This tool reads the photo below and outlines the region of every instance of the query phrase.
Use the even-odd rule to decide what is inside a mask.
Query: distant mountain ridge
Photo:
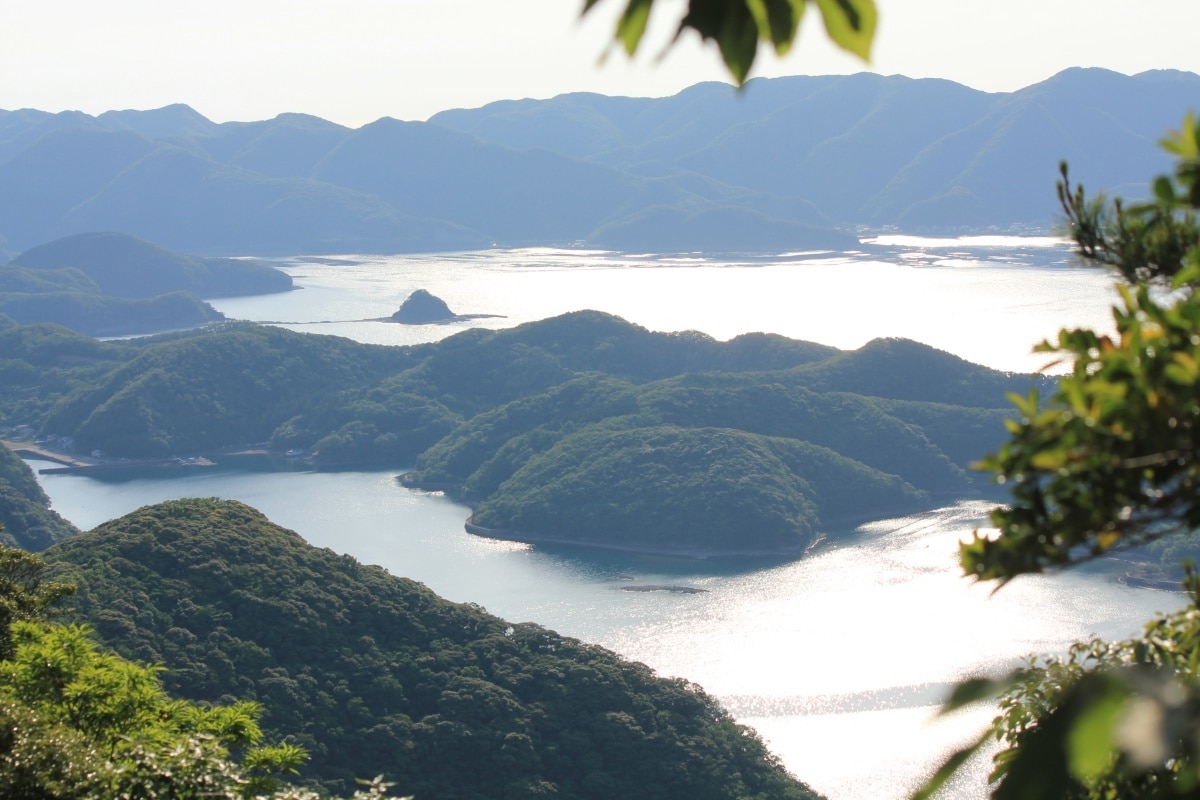
[[[111,111],[94,117],[78,112],[0,111],[0,251],[17,252],[55,238],[93,230],[118,230],[190,253],[239,254],[433,251],[491,246],[582,245],[641,250],[771,250],[853,247],[852,230],[897,228],[912,232],[1048,229],[1058,217],[1053,185],[1062,158],[1088,187],[1134,196],[1144,194],[1146,177],[1168,167],[1155,142],[1181,119],[1200,91],[1200,75],[1158,70],[1129,76],[1099,69],[1069,69],[1039,84],[1011,93],[984,93],[948,81],[868,74],[756,79],[740,92],[722,83],[701,83],[669,98],[631,98],[572,93],[546,100],[517,100],[443,112],[423,123],[382,119],[354,130],[304,114],[284,114],[266,121],[214,123],[183,104],[150,111]]]
[[[1128,77],[1109,70],[1074,68],[1014,93],[984,93],[949,81],[868,74],[752,80],[742,94],[722,83],[705,83],[665,99],[612,98],[577,93],[546,100],[503,101],[474,110],[453,110],[437,114],[429,121],[512,146],[523,142],[647,174],[684,170],[748,189],[809,200],[836,222],[877,227],[896,226],[910,230],[1050,225],[1057,211],[1053,186],[1058,162],[1066,158],[1087,185],[1137,195],[1146,193],[1145,178],[1168,164],[1154,143],[1190,109],[1200,88],[1200,75],[1162,69]]]

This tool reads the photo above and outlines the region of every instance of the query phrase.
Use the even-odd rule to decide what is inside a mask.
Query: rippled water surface
[[[723,340],[745,332],[765,331],[844,348],[856,348],[878,336],[914,339],[1000,369],[1027,371],[1039,368],[1047,359],[1030,355],[1031,346],[1066,325],[1108,326],[1113,290],[1104,272],[1076,268],[1064,243],[1050,238],[982,237],[940,239],[894,236],[869,240],[862,251],[850,253],[801,253],[766,256],[635,255],[554,249],[494,250],[419,256],[351,256],[315,259],[296,258],[278,262],[304,289],[272,296],[213,301],[229,317],[284,323],[297,330],[336,334],[372,343],[405,344],[436,340],[469,326],[506,327],[580,309],[600,309],[658,331],[699,330]],[[445,301],[456,314],[493,314],[499,317],[445,325],[407,326],[371,320],[386,318],[416,289],[425,289]]]

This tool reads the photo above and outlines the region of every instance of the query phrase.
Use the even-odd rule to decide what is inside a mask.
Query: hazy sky
[[[444,108],[477,106],[496,99],[551,96],[575,90],[638,96],[665,96],[701,80],[726,80],[714,50],[690,38],[659,59],[683,6],[682,0],[660,0],[644,50],[632,63],[616,52],[600,65],[621,0],[605,0],[585,21],[578,18],[582,0],[206,0],[202,4],[150,0],[27,0],[5,4],[0,18],[0,108],[76,109],[95,114],[110,109],[148,109],[183,101],[216,121],[265,119],[286,111],[306,112],[355,127],[383,116],[421,120]],[[882,16],[871,66],[837,52],[824,41],[817,14],[810,11],[799,46],[786,59],[760,58],[755,75],[850,73],[869,68],[882,73],[944,77],[988,91],[1008,91],[1037,82],[1068,66],[1101,66],[1128,73],[1161,67],[1200,72],[1200,0],[876,0]]]

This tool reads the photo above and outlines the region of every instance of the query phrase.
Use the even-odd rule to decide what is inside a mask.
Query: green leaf
[[[816,2],[821,10],[827,34],[836,45],[868,61],[878,15],[873,0],[689,0],[686,11],[677,28],[675,40],[687,29],[695,30],[702,39],[716,41],[725,65],[740,86],[748,78],[760,40],[770,42],[779,55],[787,54],[794,44],[807,3]],[[645,32],[653,0],[628,0],[618,22],[615,37],[630,56],[635,52]],[[599,0],[584,0],[582,14],[586,14],[599,4]]]
[[[686,14],[681,22],[677,36],[687,28],[695,30],[702,38],[716,41],[724,62],[739,85],[743,84],[747,78],[756,54],[760,29],[746,1],[730,2],[726,0],[691,0]]]
[[[1056,470],[1062,467],[1067,463],[1068,453],[1064,447],[1054,447],[1056,448],[1042,450],[1034,454],[1030,461],[1031,466],[1036,469],[1049,472]]]
[[[618,22],[616,36],[622,42],[627,54],[632,55],[636,50],[645,31],[653,0],[630,0]]]
[[[967,747],[955,751],[942,765],[927,782],[911,795],[911,800],[930,800],[982,746],[987,743],[992,736],[992,732],[989,728],[973,743]]]
[[[1067,739],[1068,760],[1072,774],[1086,782],[1093,781],[1110,771],[1116,759],[1116,729],[1126,706],[1126,694],[1111,683],[1104,692],[1095,698],[1091,698],[1070,729]]]
[[[971,678],[955,684],[948,699],[944,703],[938,713],[942,715],[950,714],[968,705],[988,700],[1010,687],[1013,677],[1007,679],[999,680],[987,678]]]
[[[1173,184],[1168,177],[1159,175],[1153,184],[1153,190],[1156,197],[1161,203],[1172,206],[1176,203],[1176,197]]]
[[[789,51],[796,35],[806,4],[806,0],[745,0],[758,27],[760,37],[772,43],[778,55],[784,55]]]
[[[866,61],[870,61],[870,52],[877,22],[877,13],[873,0],[814,0],[821,11],[827,33],[834,43]]]
[[[1169,152],[1183,159],[1194,159],[1200,157],[1200,126],[1197,126],[1195,114],[1189,114],[1184,117],[1180,132],[1172,132],[1160,141],[1160,145]]]
[[[729,27],[717,42],[725,64],[740,86],[747,80],[757,52],[758,27],[748,15],[747,23],[740,27]]]

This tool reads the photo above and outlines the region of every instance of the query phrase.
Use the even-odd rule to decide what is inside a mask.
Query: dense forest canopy
[[[31,425],[45,435],[70,436],[79,450],[117,457],[184,456],[252,446],[308,452],[319,465],[380,464],[416,468],[404,479],[411,486],[451,490],[478,507],[477,525],[527,536],[673,552],[697,547],[715,552],[800,552],[832,524],[927,506],[932,498],[976,489],[966,468],[974,455],[997,442],[1003,430],[1005,391],[1026,391],[1032,378],[998,373],[915,343],[880,339],[852,352],[757,333],[721,342],[699,333],[658,334],[609,315],[587,310],[499,331],[471,330],[430,345],[386,347],[247,324],[105,344],[47,326],[21,326],[0,332],[0,423]],[[713,447],[729,462],[714,470]]]
[[[787,774],[752,731],[734,722],[716,701],[686,681],[657,679],[648,668],[529,623],[509,624],[473,606],[447,603],[419,584],[327,550],[316,549],[243,504],[213,499],[175,501],[144,508],[59,544],[45,554],[53,576],[78,585],[69,607],[72,619],[89,621],[105,644],[125,657],[166,666],[161,678],[168,693],[194,701],[254,700],[266,708],[261,723],[269,739],[289,735],[312,756],[301,777],[325,788],[345,793],[360,776],[383,773],[402,790],[420,797],[501,798],[550,797],[769,798],[816,798],[813,792]]]
[[[20,324],[56,323],[92,336],[117,336],[196,327],[225,318],[200,298],[270,293],[292,289],[291,277],[261,262],[241,259],[199,258],[177,254],[132,236],[118,233],[86,233],[59,239],[28,250],[0,269],[0,311]]]
[[[0,545],[35,552],[43,550],[55,542],[79,532],[75,527],[50,508],[49,499],[26,464],[10,449],[0,444]]]

